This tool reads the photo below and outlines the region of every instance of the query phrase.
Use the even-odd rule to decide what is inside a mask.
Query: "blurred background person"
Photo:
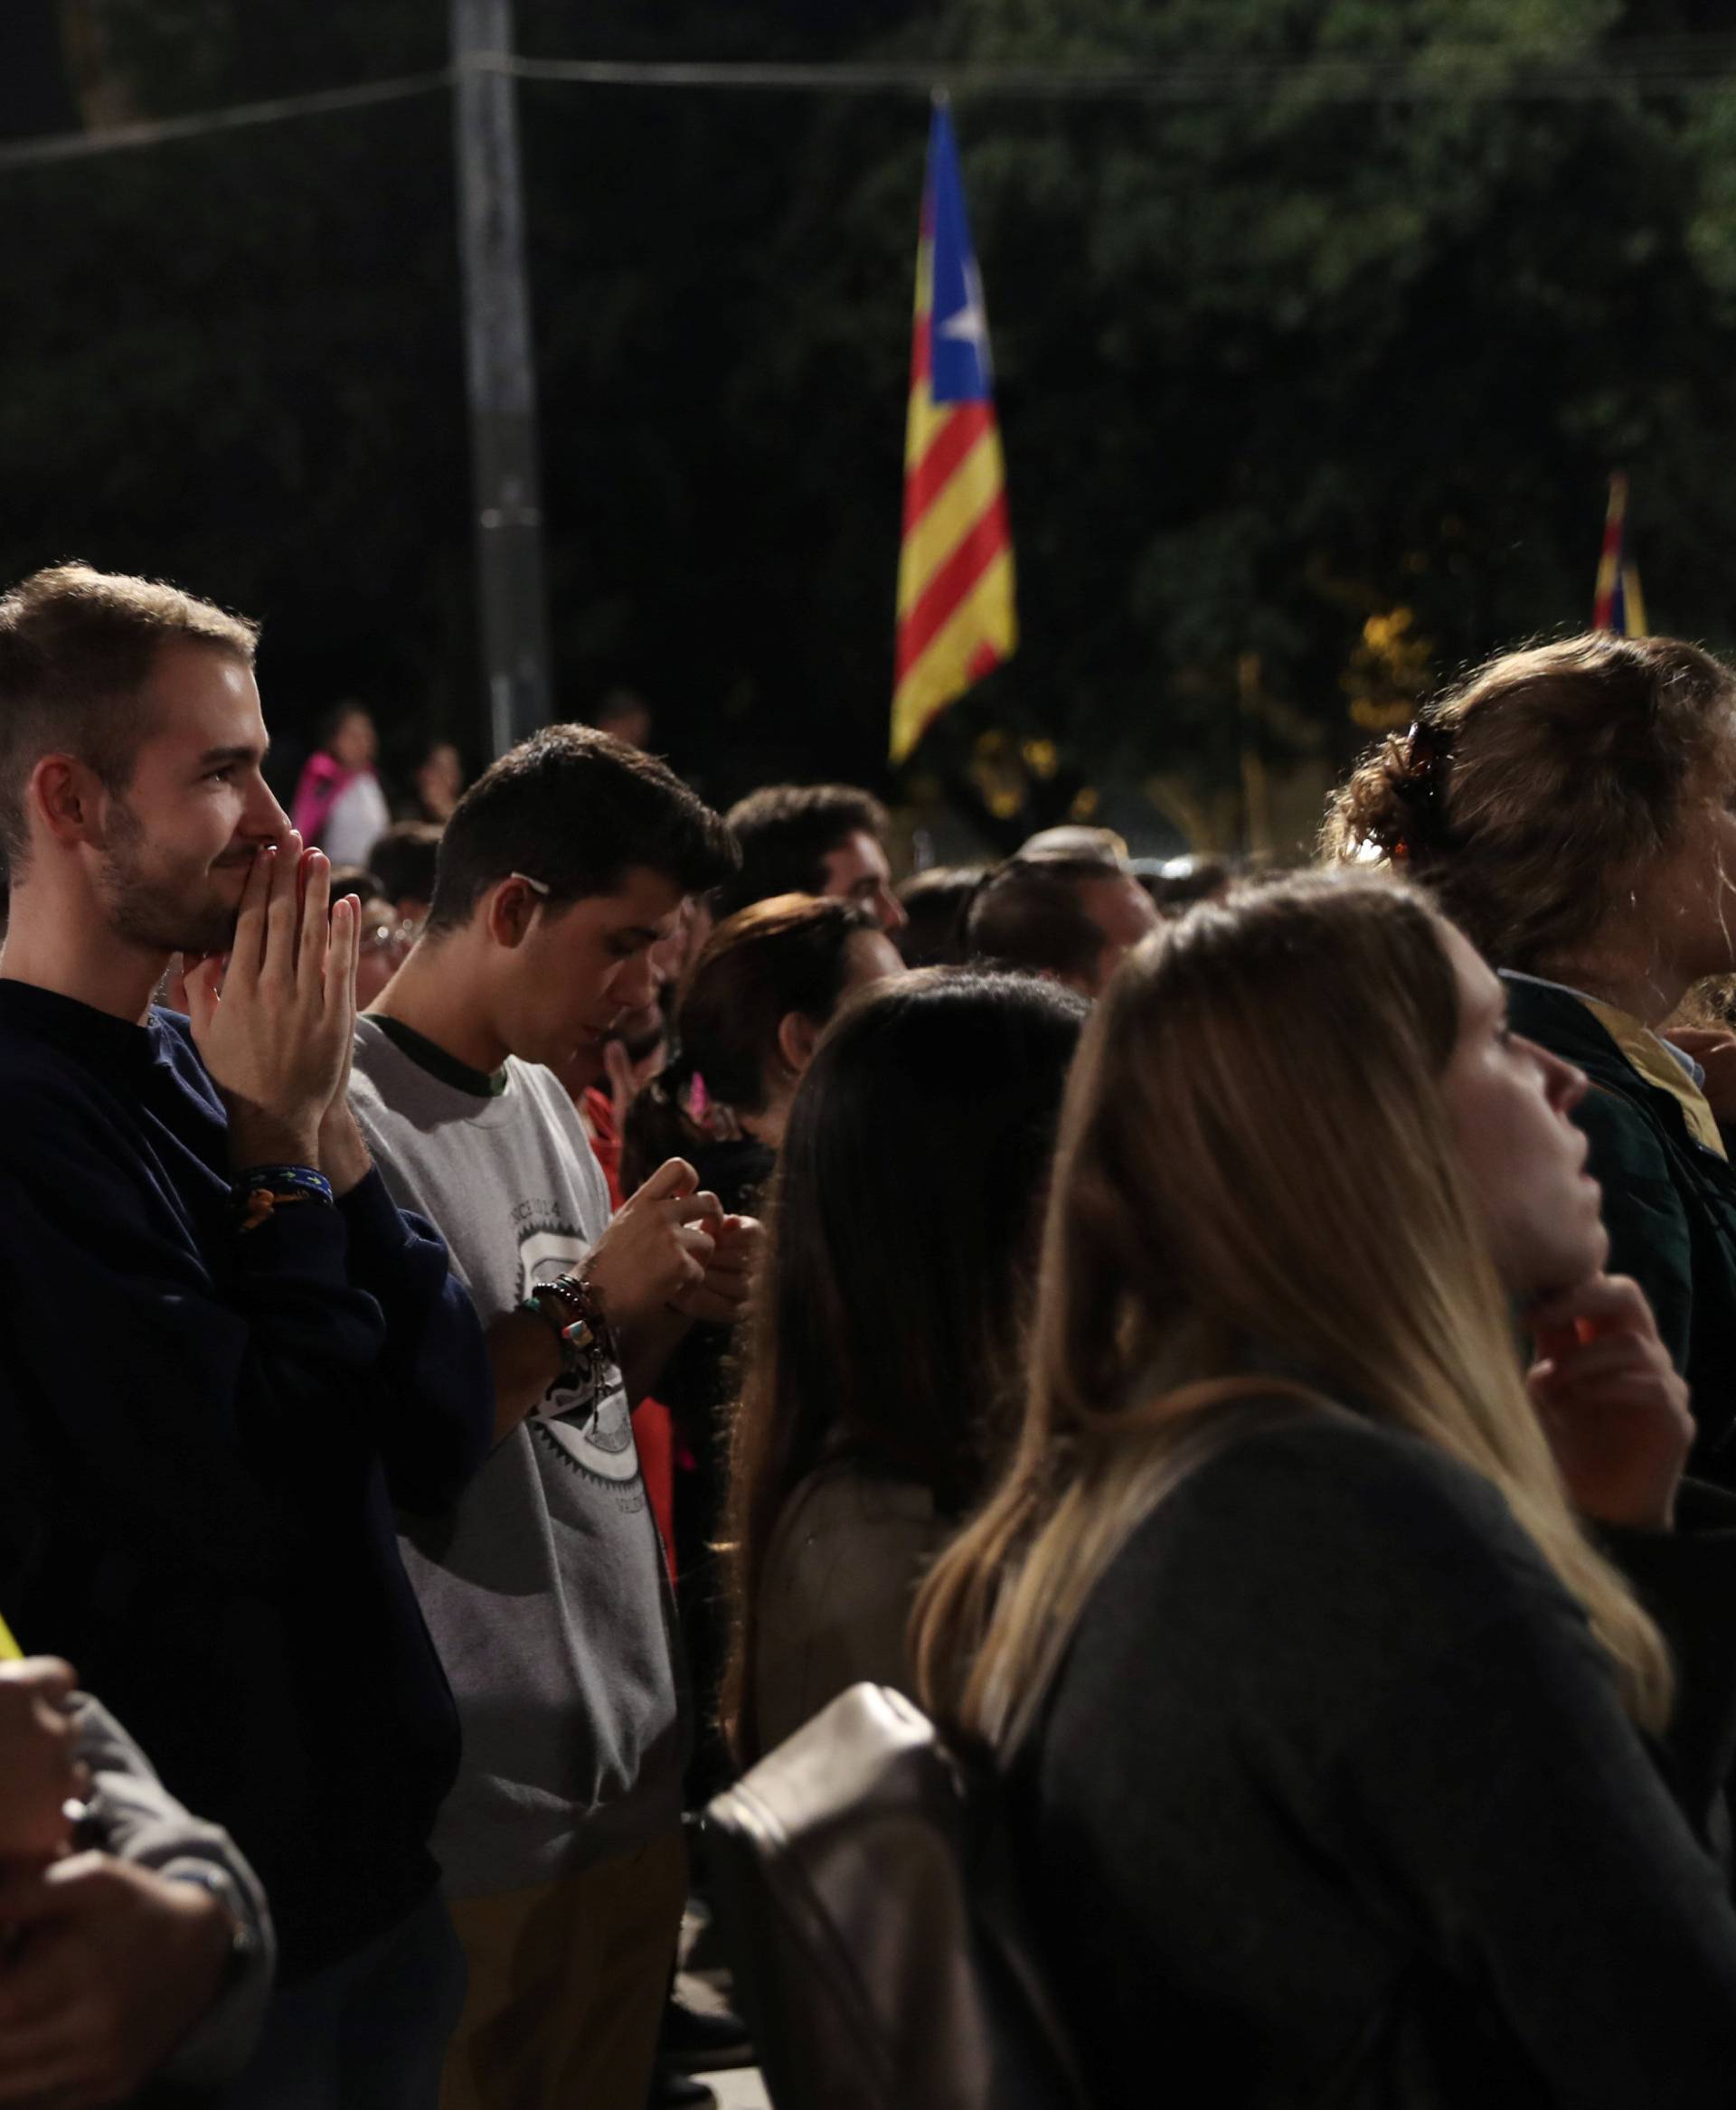
[[[971,958],[1014,971],[1051,978],[1095,999],[1128,950],[1157,926],[1160,918],[1148,895],[1128,871],[1099,859],[1047,855],[1010,860],[985,881],[969,904],[966,929],[967,949]]]
[[[367,863],[379,881],[376,890],[393,905],[398,919],[420,928],[432,900],[443,824],[405,820],[392,824],[372,844]]]
[[[1066,861],[1081,860],[1099,862],[1121,871],[1130,870],[1127,843],[1115,830],[1076,824],[1065,824],[1037,831],[1023,843],[1014,854],[1023,861],[1037,862],[1048,859]]]
[[[1035,1286],[1038,1235],[1062,1090],[1087,1007],[1077,996],[1035,978],[930,969],[868,993],[838,1018],[794,1095],[773,1192],[767,1257],[756,1288],[744,1387],[731,1440],[727,1525],[732,1635],[721,1714],[736,1760],[748,1765],[860,1678],[911,1689],[903,1634],[922,1570],[982,1494],[1017,1415],[1026,1317]]]
[[[438,737],[427,743],[411,772],[413,793],[410,810],[404,818],[444,826],[466,787],[467,775],[459,748],[448,739]]]
[[[599,705],[590,721],[598,729],[645,752],[649,749],[653,735],[654,723],[651,707],[642,695],[624,686],[609,692]]]
[[[900,883],[895,892],[907,921],[896,937],[907,967],[962,965],[966,957],[964,922],[968,905],[990,868],[984,866],[955,867],[930,866]]]
[[[294,796],[291,819],[306,843],[321,847],[334,865],[362,864],[392,818],[374,766],[378,751],[378,737],[371,713],[355,701],[337,704],[322,724],[317,749],[304,766]]]
[[[886,934],[895,938],[906,918],[893,890],[886,845],[890,817],[879,801],[861,787],[832,784],[807,786],[779,785],[762,787],[737,803],[725,816],[739,843],[742,865],[718,895],[718,913],[726,916],[754,901],[792,892],[835,897],[868,907]]]

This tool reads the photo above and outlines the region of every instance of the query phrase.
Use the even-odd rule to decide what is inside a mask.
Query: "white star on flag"
[[[986,311],[979,274],[973,258],[965,267],[967,303],[937,325],[937,334],[948,341],[970,344],[986,379],[991,375],[992,370]]]

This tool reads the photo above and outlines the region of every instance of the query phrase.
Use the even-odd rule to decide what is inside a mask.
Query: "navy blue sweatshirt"
[[[373,1173],[335,1209],[314,1202],[286,1208],[244,1235],[233,1224],[224,1110],[181,1017],[158,1010],[142,1028],[30,984],[2,981],[0,1003],[0,1606],[29,1651],[64,1654],[124,1720],[176,1797],[229,1830],[265,1881],[278,1923],[286,1983],[356,1950],[415,1904],[437,1877],[425,1842],[458,1766],[458,1727],[450,1694],[398,1554],[392,1505],[427,1513],[450,1504],[490,1445],[492,1384],[480,1326],[430,1226],[398,1210]]]

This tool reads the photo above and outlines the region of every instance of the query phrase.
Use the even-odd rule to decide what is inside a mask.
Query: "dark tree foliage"
[[[1619,68],[1623,42],[1722,31],[1710,0],[519,0],[520,47],[543,56],[752,59],[906,56],[1160,68],[1203,59],[1377,57],[1464,91],[1337,99],[1307,72],[1197,100],[1033,101],[961,92],[956,112],[995,340],[1020,573],[1023,649],[936,732],[916,766],[969,801],[981,737],[1052,739],[1059,752],[1010,830],[1059,815],[1080,783],[1173,771],[1203,788],[1233,778],[1250,702],[1267,750],[1340,756],[1459,664],[1514,638],[1587,620],[1609,471],[1630,471],[1632,525],[1654,624],[1729,646],[1736,510],[1730,372],[1736,359],[1736,86],[1554,101],[1486,94],[1490,73],[1582,54]],[[883,776],[911,275],[926,115],[920,97],[531,84],[522,95],[560,704],[576,714],[622,682],[653,700],[660,740],[721,799],[772,773]],[[0,345],[0,566],[9,577],[59,553],[171,574],[267,618],[268,710],[292,732],[337,693],[361,693],[405,735],[439,724],[473,739],[478,708],[448,114],[442,95],[33,171],[1,172],[13,297]],[[144,116],[408,73],[443,64],[447,10],[435,0],[66,0]]]

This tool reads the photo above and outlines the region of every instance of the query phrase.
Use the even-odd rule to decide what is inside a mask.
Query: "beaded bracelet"
[[[612,1339],[589,1284],[564,1278],[533,1283],[518,1309],[536,1315],[554,1330],[561,1352],[561,1380],[567,1387],[582,1390],[594,1389],[602,1379],[603,1364],[613,1353]],[[570,1321],[560,1315],[567,1311],[574,1314]]]
[[[615,1356],[615,1346],[612,1331],[603,1313],[598,1294],[586,1275],[561,1276],[533,1284],[529,1294],[533,1297],[542,1293],[552,1295],[574,1314],[574,1328],[581,1329],[588,1339],[593,1339],[605,1356]]]
[[[335,1206],[335,1195],[329,1180],[314,1168],[292,1163],[250,1167],[231,1184],[231,1201],[237,1212],[239,1230],[245,1232],[257,1229],[282,1207],[315,1202]]]

